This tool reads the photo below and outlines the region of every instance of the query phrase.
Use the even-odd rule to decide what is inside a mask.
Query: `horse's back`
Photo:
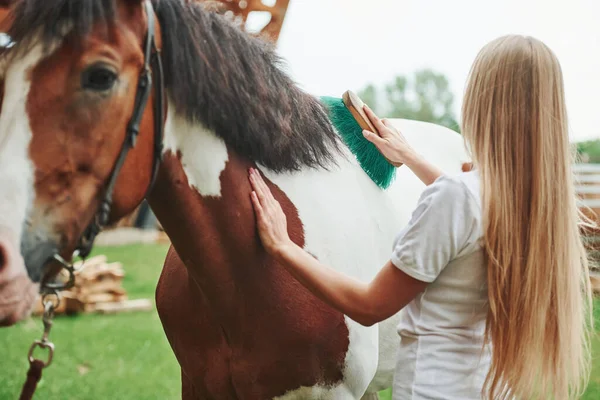
[[[470,159],[466,151],[465,144],[462,136],[458,133],[446,127],[426,122],[404,119],[390,119],[393,125],[399,129],[412,147],[428,161],[439,167],[444,173],[455,174],[461,172],[463,163],[468,162]],[[417,177],[406,166],[402,166],[397,171],[397,176],[393,184],[394,187],[405,187]],[[419,186],[424,187],[419,180]]]
[[[389,119],[392,124],[399,129],[406,138],[409,144],[414,147],[417,151],[423,154],[427,160],[440,166],[445,172],[452,173],[457,173],[461,171],[461,163],[471,160],[466,151],[464,139],[459,133],[446,127],[432,123],[420,121],[404,119]]]

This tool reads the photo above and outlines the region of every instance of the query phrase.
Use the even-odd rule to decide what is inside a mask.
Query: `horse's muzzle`
[[[27,275],[23,259],[18,250],[17,246],[10,240],[3,236],[0,236],[0,326],[8,326],[12,325],[28,316],[32,308],[33,303],[37,296],[38,287]]]
[[[39,283],[45,271],[47,264],[52,261],[54,254],[58,253],[58,243],[49,236],[45,230],[39,228],[35,229],[29,227],[24,230],[21,240],[21,247],[20,251],[23,256],[25,268],[30,279],[34,282]]]

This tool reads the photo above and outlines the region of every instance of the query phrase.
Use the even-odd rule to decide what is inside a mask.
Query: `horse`
[[[1,58],[2,105],[0,118],[0,321],[8,326],[26,318],[37,290],[47,286],[74,253],[86,257],[101,227],[129,214],[146,198],[171,241],[156,290],[156,307],[166,336],[181,368],[182,399],[371,399],[392,384],[399,338],[395,329],[402,312],[370,327],[361,325],[314,297],[266,253],[258,237],[247,176],[250,166],[260,171],[287,216],[290,237],[315,257],[358,280],[371,280],[390,256],[393,236],[407,223],[425,185],[405,167],[397,168],[394,183],[384,190],[369,178],[330,120],[321,99],[302,90],[285,71],[272,45],[245,33],[229,21],[193,2],[178,0],[19,0],[13,11],[9,33],[14,42]],[[448,173],[459,173],[468,156],[461,135],[447,128],[426,122],[392,119],[416,150]]]

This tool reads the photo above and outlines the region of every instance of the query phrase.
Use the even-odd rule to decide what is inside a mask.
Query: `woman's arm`
[[[437,180],[443,173],[439,168],[426,160],[420,155],[415,153],[406,158],[405,165],[412,170],[415,175],[426,185],[429,185]]]
[[[368,326],[372,325],[393,315],[405,306],[420,292],[424,290],[427,284],[411,277],[394,266],[389,260],[371,283],[364,283],[341,273],[323,264],[292,242],[288,235],[286,216],[257,171],[252,169],[250,173],[250,181],[253,187],[252,200],[256,214],[259,233],[265,249],[279,261],[296,279],[322,300],[359,323]]]
[[[297,280],[310,290],[314,295],[360,324],[370,326],[391,317],[405,306],[419,293],[425,289],[427,283],[416,280],[397,268],[389,260],[371,283],[365,283],[343,274],[321,263],[297,245],[291,241],[272,253]]]
[[[377,132],[372,132],[367,130],[363,131],[365,138],[374,144],[378,149],[389,161],[393,165],[397,166],[404,164],[414,172],[416,176],[428,186],[444,173],[433,164],[427,161],[412,148],[402,134],[386,119],[382,120],[377,117],[369,107],[365,105],[364,110],[366,114],[376,128]]]

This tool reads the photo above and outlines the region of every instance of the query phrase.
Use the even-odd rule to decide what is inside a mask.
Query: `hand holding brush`
[[[375,127],[374,131],[366,129],[363,130],[363,134],[367,140],[374,144],[386,159],[394,166],[399,167],[404,164],[408,167],[427,185],[432,184],[443,172],[439,168],[428,162],[410,146],[406,139],[398,129],[387,119],[381,120],[367,105],[363,105],[363,110],[370,122]]]
[[[364,112],[375,129],[374,131],[366,129],[363,130],[363,134],[367,140],[374,144],[377,148],[388,160],[394,166],[399,167],[404,164],[409,164],[416,155],[416,153],[399,130],[393,126],[391,122],[387,119],[380,119],[366,104],[363,107]]]

